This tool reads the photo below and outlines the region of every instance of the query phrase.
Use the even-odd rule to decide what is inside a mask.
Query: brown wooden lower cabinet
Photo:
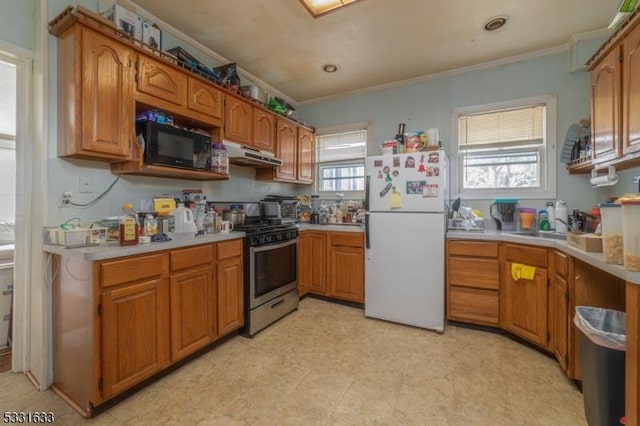
[[[477,325],[484,325],[501,328],[553,354],[569,378],[581,380],[579,339],[581,334],[573,322],[576,306],[594,306],[625,311],[625,281],[556,249],[501,242],[470,240],[447,240],[447,319]],[[514,262],[536,267],[534,279],[513,279],[510,268]]]
[[[364,303],[364,233],[356,232],[324,231],[303,231],[299,235],[299,285],[305,292],[357,303]]]
[[[53,315],[54,381],[52,388],[85,417],[91,416],[92,409],[162,370],[171,364],[208,345],[223,335],[236,331],[244,325],[244,312],[242,239],[226,241],[142,255],[91,262],[77,257],[54,256],[55,277],[53,287]]]

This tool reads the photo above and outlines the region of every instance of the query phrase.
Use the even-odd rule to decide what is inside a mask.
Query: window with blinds
[[[548,96],[528,99],[532,103],[506,102],[503,109],[497,104],[454,111],[455,127],[457,134],[458,193],[466,195],[476,194],[479,199],[483,194],[486,198],[503,192],[514,196],[533,195],[542,195],[549,192],[549,171],[553,168],[552,176],[555,176],[554,162],[549,161],[549,154],[555,159],[554,148],[556,144],[549,142],[549,135],[555,135],[555,126],[552,134],[549,130],[549,123],[555,124],[555,97]]]
[[[364,161],[366,156],[367,128],[358,128],[353,130],[346,128],[342,131],[333,131],[322,134],[321,130],[316,137],[316,146],[317,188],[318,192],[345,192],[364,191],[365,173]]]

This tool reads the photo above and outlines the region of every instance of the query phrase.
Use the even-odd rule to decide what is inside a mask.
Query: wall
[[[79,217],[85,222],[97,220],[105,216],[118,215],[124,202],[132,202],[135,208],[141,209],[140,201],[160,195],[180,196],[182,189],[201,189],[208,200],[231,201],[257,201],[267,194],[288,194],[309,193],[309,186],[254,181],[254,168],[232,166],[230,170],[231,178],[227,181],[207,182],[122,175],[107,196],[90,207],[85,208],[71,207],[59,208],[59,199],[62,192],[69,191],[73,193],[72,201],[80,205],[90,202],[110,186],[117,177],[111,173],[109,165],[101,162],[58,158],[56,154],[56,139],[57,59],[56,38],[50,35],[49,40],[50,61],[49,66],[49,112],[50,120],[48,153],[48,190],[46,195],[49,208],[47,212],[47,221],[49,225],[55,226],[74,217]],[[52,19],[68,6],[68,0],[49,0],[49,18]],[[79,193],[79,181],[81,176],[88,176],[96,190],[92,193]],[[165,46],[187,45],[168,33],[164,33]],[[98,0],[84,0],[77,3],[91,10],[98,11]],[[199,50],[188,48],[211,67],[217,65],[214,60],[206,61]]]
[[[34,4],[32,1],[18,0],[2,0],[2,12],[0,15],[0,40],[9,42],[27,49],[31,49],[33,45],[32,20],[34,13]]]
[[[399,121],[407,123],[407,131],[422,130],[433,127],[439,128],[445,150],[451,153],[451,111],[455,108],[554,93],[557,95],[557,133],[555,142],[557,151],[557,198],[567,200],[570,208],[588,209],[592,205],[604,200],[609,193],[617,192],[619,188],[592,189],[588,182],[588,175],[569,175],[564,164],[559,162],[561,149],[569,126],[590,115],[590,75],[586,72],[569,73],[567,52],[551,55],[487,69],[477,70],[368,93],[361,94],[305,105],[300,108],[301,119],[313,123],[318,128],[336,126],[355,122],[370,121],[372,132],[367,151],[375,156],[379,151],[379,143],[395,135]],[[490,200],[478,200],[461,204],[478,207],[486,213]],[[542,208],[545,200],[531,200],[526,204]]]

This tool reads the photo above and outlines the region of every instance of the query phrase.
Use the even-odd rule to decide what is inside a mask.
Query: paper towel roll
[[[430,145],[438,145],[439,137],[439,129],[437,128],[426,129],[427,140],[427,144]]]

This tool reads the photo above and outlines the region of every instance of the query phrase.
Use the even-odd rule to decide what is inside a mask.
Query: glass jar
[[[622,212],[621,205],[613,203],[604,203],[600,205],[602,229],[603,247],[603,254],[606,263],[621,265],[623,264],[623,233]]]
[[[621,200],[622,208],[622,220],[624,236],[624,258],[623,265],[625,269],[632,271],[640,271],[640,199]]]
[[[215,227],[215,213],[212,211],[210,211],[205,214],[203,221],[203,227],[206,234],[213,234],[216,232]]]
[[[228,153],[224,144],[220,143],[215,143],[212,145],[211,156],[211,171],[215,173],[225,174],[229,174],[229,164]]]

